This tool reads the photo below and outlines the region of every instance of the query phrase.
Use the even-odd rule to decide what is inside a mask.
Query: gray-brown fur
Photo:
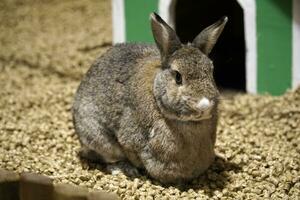
[[[75,128],[84,149],[81,155],[99,159],[111,166],[118,166],[118,163],[127,163],[126,168],[134,167],[145,169],[150,176],[164,183],[174,183],[189,180],[199,175],[207,169],[214,160],[214,146],[216,138],[217,109],[218,101],[218,92],[213,79],[213,65],[210,59],[203,52],[210,52],[228,19],[223,19],[206,31],[202,39],[197,38],[197,42],[185,45],[181,44],[173,30],[155,14],[151,14],[152,29],[157,47],[143,44],[120,44],[113,47],[94,63],[82,81],[77,91],[73,107],[73,115]],[[182,82],[176,81],[178,75],[176,71],[181,74]],[[209,99],[201,103],[199,99],[205,98]],[[200,40],[201,46],[197,45]],[[204,110],[201,106],[206,106]]]

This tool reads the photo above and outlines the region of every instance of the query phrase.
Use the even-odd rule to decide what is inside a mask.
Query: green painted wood
[[[256,0],[257,7],[257,54],[258,58],[257,62],[258,66],[257,73],[257,89],[259,93],[264,93],[266,92],[275,95],[279,95],[285,92],[289,88],[291,87],[292,59],[292,0]]]
[[[158,0],[124,0],[125,8],[126,40],[128,42],[147,42],[152,43],[154,42],[151,31],[149,17],[150,13],[158,10]]]

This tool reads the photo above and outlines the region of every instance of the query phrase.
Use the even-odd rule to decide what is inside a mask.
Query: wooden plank
[[[257,37],[258,41],[257,45],[258,51],[257,87],[259,93],[263,93],[267,92],[274,95],[282,95],[287,89],[291,87],[292,53],[292,0],[257,0]]]
[[[158,8],[158,0],[129,0],[131,1],[126,1],[124,2],[125,6],[125,10],[126,30],[126,41],[129,42],[143,42],[152,43],[154,42],[151,31],[149,17],[151,12],[157,12]]]

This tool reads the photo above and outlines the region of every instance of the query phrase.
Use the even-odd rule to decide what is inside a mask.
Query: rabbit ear
[[[207,55],[209,54],[216,43],[226,24],[228,20],[228,17],[225,16],[220,19],[220,20],[208,27],[203,30],[193,41],[193,45],[198,48],[204,53]]]
[[[165,61],[168,57],[169,56],[181,47],[181,43],[175,32],[160,16],[155,13],[150,14],[151,22],[151,26],[154,39],[159,50],[163,61]]]

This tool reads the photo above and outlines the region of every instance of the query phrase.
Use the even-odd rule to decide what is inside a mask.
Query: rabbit
[[[111,48],[93,63],[80,84],[76,92],[72,109],[75,131],[79,137],[82,148],[80,155],[89,160],[105,163],[108,169],[119,170],[133,174],[143,170],[152,178],[166,184],[180,183],[189,181],[203,173],[211,164],[215,158],[214,148],[216,137],[216,129],[218,117],[217,111],[219,95],[213,76],[213,63],[208,56],[224,28],[228,18],[224,17],[212,25],[203,30],[191,43],[182,44],[175,32],[157,13],[150,13],[150,19],[153,36],[155,41],[154,45],[149,44],[129,43],[117,44]]]

